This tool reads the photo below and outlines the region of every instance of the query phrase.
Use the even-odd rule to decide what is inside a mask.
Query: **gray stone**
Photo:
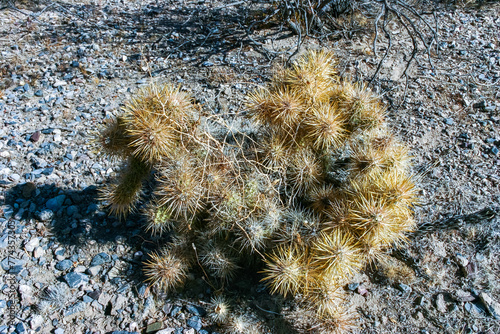
[[[84,295],[82,298],[83,302],[87,303],[91,303],[95,300],[93,299],[87,295]]]
[[[111,261],[111,257],[107,254],[103,252],[102,252],[93,257],[93,258],[90,264],[91,267],[97,266]]]
[[[438,294],[436,300],[436,307],[439,312],[444,313],[448,310],[447,309],[446,303],[445,303],[443,294]]]
[[[484,292],[481,292],[479,296],[479,297],[486,308],[489,314],[498,320],[500,320],[500,304],[492,299],[489,295]]]
[[[64,334],[64,329],[58,328],[56,330],[55,328],[54,334]]]
[[[64,312],[64,317],[66,317],[83,311],[86,307],[86,303],[82,302],[78,302],[74,304],[69,306]]]
[[[64,271],[69,269],[73,266],[73,262],[71,260],[67,259],[66,259],[59,262],[55,265],[55,267],[57,270]]]
[[[15,326],[15,332],[19,334],[27,332],[26,331],[26,325],[25,327],[24,323],[20,322]]]
[[[25,265],[25,260],[21,259],[17,259],[8,256],[1,261],[1,265],[2,269],[10,273],[11,274],[18,274],[23,268],[24,263]]]
[[[0,248],[7,248],[8,245],[9,235],[6,231],[4,234],[0,236]]]
[[[70,288],[77,288],[88,283],[89,279],[87,275],[80,273],[71,272],[65,275],[64,276],[64,280],[66,281]]]
[[[476,299],[470,292],[458,289],[455,293],[456,300],[460,302],[470,302],[475,300]]]
[[[468,258],[465,256],[459,253],[457,253],[456,256],[457,263],[462,267],[466,267],[469,262]]]
[[[54,211],[58,211],[62,206],[66,198],[66,196],[64,195],[61,195],[57,196],[48,200],[46,204],[46,207],[51,210]]]
[[[201,320],[198,316],[194,316],[187,320],[187,325],[193,328],[197,331],[198,331],[202,328],[202,324]]]
[[[111,315],[117,315],[117,310],[122,309],[124,308],[128,299],[122,295],[118,295],[111,298],[110,302],[112,306],[111,311]]]
[[[472,315],[477,316],[482,314],[483,312],[484,311],[480,308],[479,308],[477,304],[473,302],[466,302],[464,306],[466,310],[467,311]]]
[[[160,330],[163,325],[162,322],[155,322],[151,324],[149,324],[146,328],[146,333],[155,333],[159,330]]]
[[[94,276],[98,275],[101,269],[101,266],[95,266],[88,268],[86,271],[86,273],[92,276]]]
[[[175,316],[181,311],[182,307],[177,305],[175,305],[172,309],[171,313],[170,311],[170,316],[174,317]]]

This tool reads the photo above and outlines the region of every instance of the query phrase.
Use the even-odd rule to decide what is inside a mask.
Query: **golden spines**
[[[250,118],[254,120],[257,124],[268,125],[272,127],[280,128],[289,133],[295,133],[306,110],[306,106],[299,92],[284,87],[273,91],[269,91],[263,88],[258,90],[249,96],[249,100],[248,105]]]
[[[311,148],[304,147],[296,152],[291,158],[290,165],[288,169],[288,181],[295,193],[301,194],[312,187],[321,183],[324,177],[321,159],[319,159]]]
[[[126,129],[126,133],[130,139],[129,145],[133,155],[142,160],[151,163],[159,162],[163,157],[170,157],[173,152],[180,143],[183,133],[188,133],[193,126],[194,116],[194,109],[189,96],[178,88],[173,87],[169,85],[155,85],[153,84],[141,89],[134,98],[129,101],[124,107],[125,113],[123,119]]]
[[[147,277],[147,281],[151,282],[151,284],[157,287],[161,290],[168,291],[174,288],[182,283],[186,277],[188,268],[185,260],[168,252],[164,251],[159,253],[153,253],[150,260],[146,261],[144,265],[144,272]]]
[[[309,110],[304,120],[304,138],[311,141],[311,146],[316,150],[326,150],[331,148],[336,149],[341,147],[347,138],[348,132],[345,126],[346,124],[344,116],[339,112],[336,106],[328,103],[320,103],[322,104],[315,105]]]
[[[308,286],[308,275],[311,268],[305,250],[291,245],[286,246],[280,246],[275,249],[272,254],[265,259],[265,269],[261,272],[264,276],[263,281],[267,281],[272,293],[278,292],[284,296],[290,294],[294,295]]]
[[[129,213],[134,210],[136,204],[140,197],[143,181],[149,176],[151,169],[150,165],[140,160],[133,158],[129,158],[125,167],[119,173],[118,181],[110,184],[101,189],[100,195],[100,199],[106,202],[110,209],[110,213],[119,217],[120,218],[124,218]]]
[[[356,239],[351,235],[339,229],[337,229],[329,233],[322,233],[314,243],[311,249],[311,256],[313,261],[313,265],[325,275],[332,278],[347,278],[351,276],[362,267],[362,256],[361,251]]]
[[[118,116],[118,117],[106,120],[106,127],[100,131],[96,137],[96,142],[98,143],[101,150],[104,154],[110,157],[123,157],[127,156],[130,152],[129,143],[130,145],[130,138],[127,133],[126,123],[125,122],[123,116]]]
[[[186,220],[190,219],[200,211],[205,205],[204,198],[205,194],[205,190],[199,169],[194,166],[191,158],[186,154],[174,163],[166,167],[161,176],[157,177],[158,185],[155,194],[159,206],[164,206],[169,209],[175,219],[181,217]]]
[[[332,87],[330,98],[330,101],[337,104],[338,107],[347,119],[349,129],[352,131],[357,130],[370,130],[376,128],[384,123],[385,109],[380,102],[380,98],[371,92],[365,85],[353,84],[347,81],[342,81]]]
[[[285,70],[282,78],[277,78],[282,80],[284,84],[295,90],[300,91],[304,99],[313,102],[321,102],[327,100],[329,95],[331,84],[337,80],[335,77],[336,72],[336,61],[333,53],[326,51],[308,51],[294,62],[291,67]]]

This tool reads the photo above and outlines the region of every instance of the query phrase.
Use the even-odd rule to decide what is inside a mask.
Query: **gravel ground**
[[[102,158],[92,145],[92,136],[105,119],[119,112],[120,105],[140,87],[156,80],[173,82],[190,91],[206,112],[236,115],[243,111],[244,94],[270,77],[272,66],[283,62],[294,50],[295,38],[282,30],[266,27],[247,33],[246,26],[258,17],[262,3],[242,4],[226,1],[104,1],[66,0],[41,4],[18,4],[23,13],[6,8],[0,12],[0,109],[2,125],[0,129],[0,201],[0,272],[0,333],[124,333],[131,332],[162,333],[209,333],[224,332],[207,315],[213,293],[200,273],[192,273],[183,291],[155,297],[143,281],[141,261],[162,242],[144,231],[142,219],[136,214],[121,222],[109,216],[98,198],[97,188],[112,176],[119,165]],[[347,289],[359,317],[357,323],[363,333],[500,333],[500,172],[500,18],[498,5],[487,5],[481,8],[443,6],[435,13],[441,29],[437,52],[432,50],[433,69],[420,53],[410,71],[410,80],[400,79],[404,66],[402,53],[412,45],[400,26],[390,27],[399,35],[373,87],[382,94],[389,108],[388,118],[394,132],[413,150],[416,173],[421,174],[421,204],[415,215],[421,227],[405,248],[394,252],[393,266],[372,268],[355,277]],[[269,295],[257,276],[248,275],[249,279],[227,289],[235,312],[255,318],[265,333],[310,333],[291,301]],[[367,27],[333,43],[309,39],[302,48],[329,47],[339,55],[341,74],[362,80],[369,78],[378,63],[371,51],[373,33]]]

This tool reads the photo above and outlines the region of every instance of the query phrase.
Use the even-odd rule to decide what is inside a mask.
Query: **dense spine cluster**
[[[325,321],[322,326],[333,332],[350,326],[343,305],[343,286],[351,276],[368,264],[382,259],[386,248],[405,242],[405,235],[415,227],[412,210],[416,202],[416,189],[410,169],[410,157],[407,148],[390,134],[384,119],[385,110],[378,97],[362,85],[353,84],[336,76],[335,58],[327,51],[311,51],[298,59],[291,67],[278,71],[267,87],[259,88],[248,96],[247,113],[256,130],[250,135],[243,133],[216,133],[201,125],[209,122],[201,118],[188,95],[170,86],[153,85],[144,89],[125,106],[123,115],[116,117],[101,134],[100,141],[104,153],[125,159],[126,164],[116,182],[104,189],[102,197],[108,202],[112,213],[125,217],[139,202],[143,182],[154,174],[156,187],[144,208],[148,229],[157,234],[168,233],[165,249],[153,255],[144,267],[149,280],[160,289],[169,290],[182,283],[190,267],[199,265],[222,285],[231,280],[240,267],[255,266],[272,292],[296,297]],[[244,316],[228,320],[228,306],[222,297],[214,299],[214,321],[232,323],[232,332],[246,332]]]

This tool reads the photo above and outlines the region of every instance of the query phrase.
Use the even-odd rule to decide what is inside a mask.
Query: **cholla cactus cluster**
[[[140,91],[135,98],[126,104],[123,115],[119,116],[101,133],[100,140],[105,153],[125,159],[126,164],[116,182],[103,190],[102,197],[109,203],[111,212],[119,216],[126,216],[140,200],[144,181],[154,175],[154,190],[143,210],[149,230],[155,234],[168,233],[165,247],[145,264],[145,273],[151,283],[160,289],[169,290],[181,284],[192,267],[199,266],[222,286],[233,278],[241,267],[255,267],[272,292],[295,297],[323,321],[323,331],[349,328],[343,304],[343,287],[354,274],[366,265],[383,259],[386,249],[404,242],[406,233],[413,230],[412,208],[416,200],[416,189],[410,169],[410,157],[407,149],[388,130],[379,98],[365,87],[340,79],[336,74],[336,63],[332,53],[311,51],[298,59],[291,67],[279,70],[269,84],[248,95],[247,115],[254,125],[253,133],[209,131],[211,120],[202,117],[188,95],[170,86],[153,85]],[[233,323],[232,332],[238,332],[242,321],[229,320],[227,305],[218,298],[214,303],[214,320]]]

